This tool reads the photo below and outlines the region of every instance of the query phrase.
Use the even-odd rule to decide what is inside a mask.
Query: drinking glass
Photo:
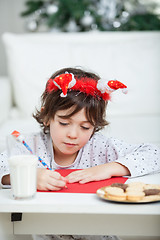
[[[10,136],[7,136],[7,141],[8,159],[10,171],[10,177],[12,193],[13,197],[15,200],[20,199],[27,199],[32,198],[35,196],[37,189],[37,171],[38,157],[36,156],[37,142],[37,138],[35,135],[29,142],[30,146],[24,141],[26,140],[19,139],[12,135],[8,135]]]

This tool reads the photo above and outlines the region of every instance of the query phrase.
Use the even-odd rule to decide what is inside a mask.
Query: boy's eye
[[[65,126],[69,124],[64,122],[59,122],[59,124]]]
[[[81,128],[85,130],[89,130],[89,127],[87,127],[81,126]]]

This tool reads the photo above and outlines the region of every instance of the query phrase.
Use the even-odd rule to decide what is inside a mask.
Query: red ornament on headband
[[[55,86],[62,90],[62,92],[60,96],[62,97],[66,97],[67,95],[68,88],[72,88],[76,83],[76,81],[73,74],[72,73],[70,74],[66,72],[65,74],[60,74],[62,75],[58,76],[54,79],[53,78],[51,82],[48,86],[49,89],[47,90],[55,90],[53,85],[52,82],[53,82]]]
[[[67,92],[69,89],[86,93],[87,95],[91,95],[96,98],[96,97],[101,98],[104,100],[109,100],[110,98],[110,93],[118,89],[122,89],[123,93],[127,93],[127,86],[120,82],[116,80],[113,80],[107,81],[104,79],[99,79],[97,82],[93,79],[85,77],[80,79],[73,77],[75,76],[71,73],[66,72],[65,74],[62,74],[53,79],[49,79],[47,85],[46,91],[50,93],[51,91],[61,89],[62,91],[63,92],[59,95],[62,97],[66,97],[67,96]]]
[[[126,94],[127,92],[127,86],[120,82],[116,80],[113,80],[107,81],[104,79],[100,79],[99,81],[98,79],[97,87],[101,92],[102,93],[108,92],[109,94],[115,91],[115,90],[122,89],[122,92]]]

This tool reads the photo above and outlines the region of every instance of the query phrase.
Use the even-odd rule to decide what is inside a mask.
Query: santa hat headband
[[[111,80],[107,81],[104,79],[98,79],[100,80],[96,81],[93,79],[85,77],[79,78],[77,78],[71,73],[66,72],[65,74],[62,74],[58,76],[53,79],[49,79],[47,84],[46,91],[48,92],[57,91],[59,88],[63,92],[59,95],[62,97],[66,97],[67,95],[68,90],[73,90],[82,92],[88,94],[86,95],[91,95],[96,98],[101,98],[104,100],[109,100],[110,98],[110,93],[118,89],[122,89],[122,93],[127,93],[127,86],[120,82],[116,80]]]

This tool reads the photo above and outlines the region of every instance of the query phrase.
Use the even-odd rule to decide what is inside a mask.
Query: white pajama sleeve
[[[131,176],[131,177],[135,177],[153,173],[160,172],[160,149],[156,146],[152,144],[133,144],[133,145],[125,143],[125,142],[117,140],[113,140],[113,145],[116,150],[117,154],[117,158],[115,162],[117,162],[127,167],[130,172]]]
[[[8,162],[8,157],[6,151],[0,154],[0,187],[3,188],[10,188],[10,185],[4,185],[2,184],[2,180],[3,176],[10,174]]]
[[[131,176],[131,177],[135,177],[153,173],[158,172],[160,171],[160,150],[151,145],[142,145],[139,147],[135,148],[132,152],[128,154],[124,157],[120,157],[117,161],[118,162],[125,166],[129,169]]]

